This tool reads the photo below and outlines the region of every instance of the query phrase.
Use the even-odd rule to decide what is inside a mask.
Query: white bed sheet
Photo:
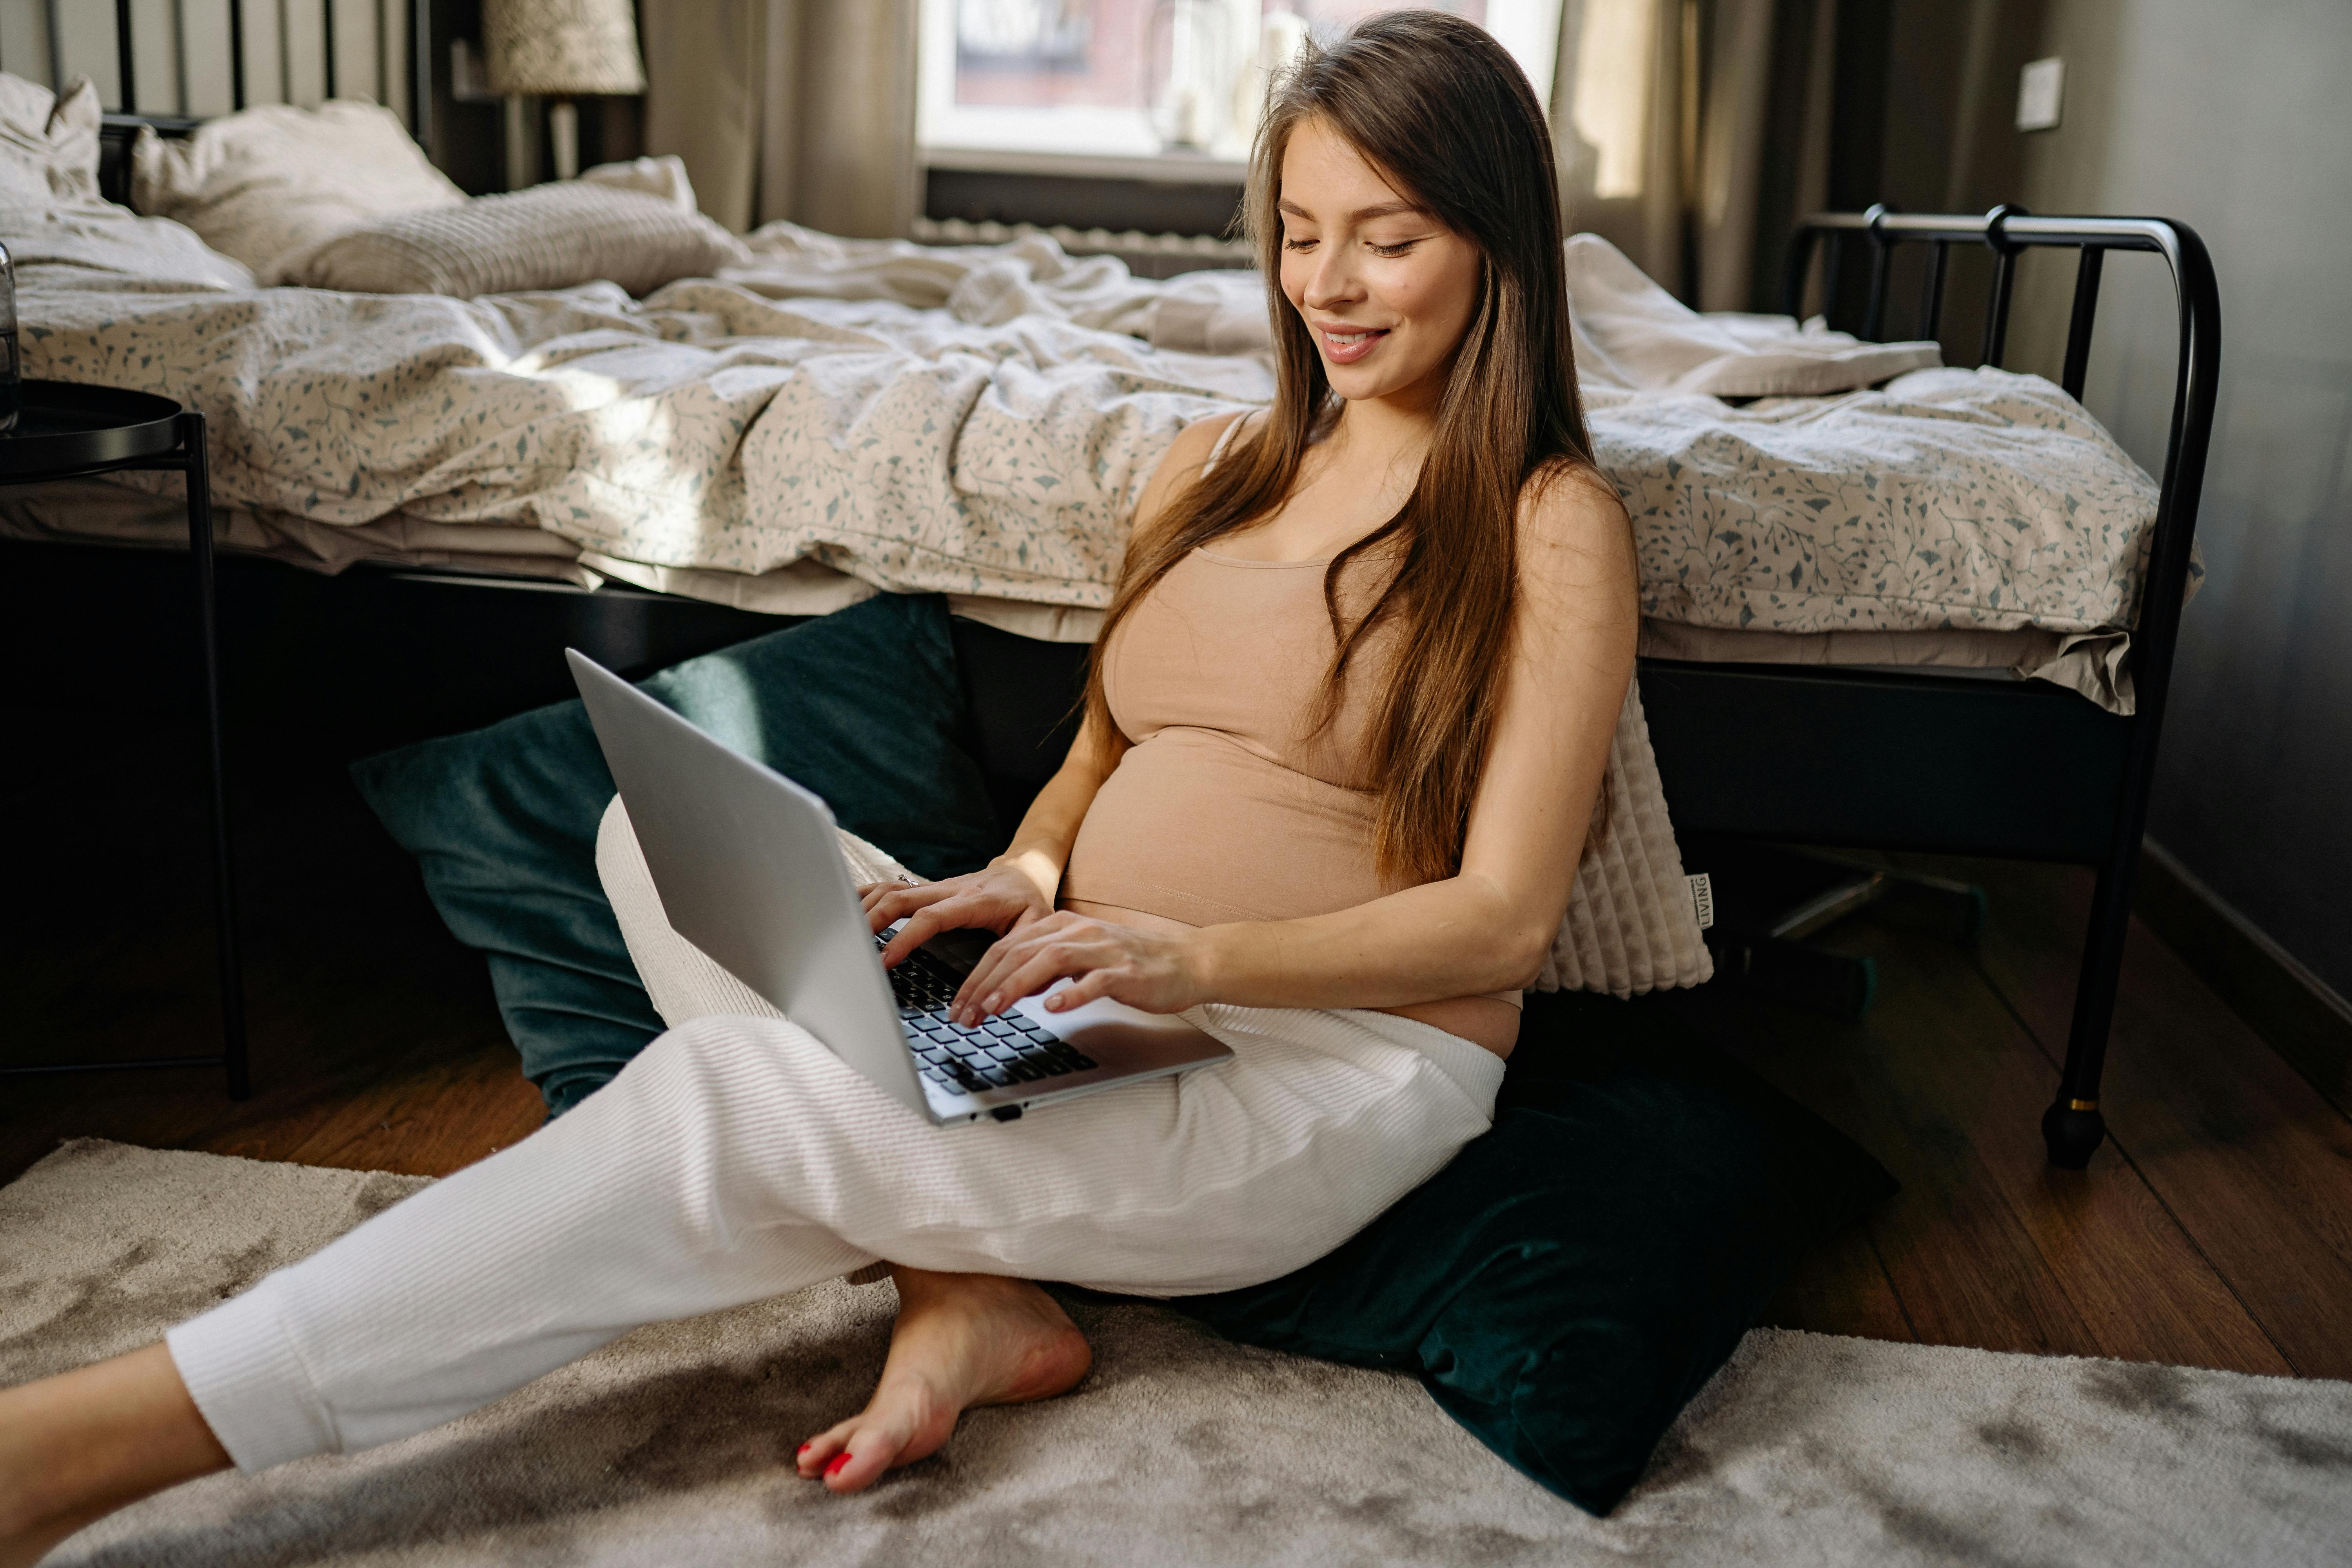
[[[352,526],[321,523],[284,512],[215,502],[213,516],[215,544],[224,551],[262,556],[331,574],[361,563],[408,567],[439,567],[594,585],[598,578],[582,565],[577,545],[538,528],[473,524],[451,525],[396,513]],[[0,490],[0,537],[37,542],[115,544],[155,548],[184,548],[188,523],[175,475],[169,492],[161,494],[103,479],[79,479]]]

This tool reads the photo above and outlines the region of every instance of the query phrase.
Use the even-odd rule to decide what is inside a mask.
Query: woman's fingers
[[[975,1005],[982,1020],[1004,1011],[1020,998],[1035,994],[1073,973],[1073,964],[1077,956],[1072,944],[1054,942],[1044,945],[997,980],[992,987],[977,997]],[[1075,972],[1085,973],[1082,963]]]
[[[1074,983],[1046,1004],[1058,1013],[1106,995],[1152,1011],[1176,1011],[1196,999],[1189,986],[1181,949],[1171,939],[1111,925],[1065,911],[1013,928],[992,947],[960,987],[949,1016],[968,1026],[1004,1011],[1022,997],[1038,994],[1065,978]]]
[[[1059,1013],[1107,995],[1151,1012],[1176,1012],[1202,998],[1181,940],[1061,911],[1009,929],[974,967],[950,1005],[950,1017],[968,1026],[1007,1009],[1022,997],[1038,994],[1065,978],[1073,983],[1046,1002],[1049,1008]]]
[[[871,929],[877,931],[900,918],[932,904],[962,895],[966,889],[949,882],[916,884],[892,883],[873,884],[861,892],[861,903],[868,917]]]
[[[1058,980],[1108,973],[1122,964],[1127,955],[1118,945],[1098,936],[1082,936],[1066,931],[1026,944],[984,978],[978,971],[959,994],[958,1003],[973,1014],[971,1023],[1004,1011],[1019,999],[1043,991]]]
[[[948,1009],[950,1017],[961,1024],[972,1021],[969,1016],[979,999],[995,990],[998,976],[1011,961],[1015,951],[1025,945],[1027,932],[1000,940],[984,953],[967,974]]]
[[[1073,981],[1071,984],[1053,993],[1044,1000],[1043,1005],[1050,1011],[1064,1012],[1113,994],[1116,984],[1125,972],[1122,968],[1105,967],[1092,970]]]
[[[1035,938],[1043,923],[1038,921],[1024,932],[1000,940],[986,952],[965,978],[949,1009],[950,1016],[960,1023],[971,1024],[979,1021],[979,1000],[1000,990],[1004,978]]]
[[[951,897],[935,901],[917,910],[882,952],[886,967],[893,967],[921,944],[946,931],[987,925],[986,911],[976,900]]]

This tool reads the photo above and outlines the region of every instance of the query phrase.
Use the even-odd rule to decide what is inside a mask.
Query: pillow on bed
[[[390,215],[462,205],[466,195],[436,168],[394,113],[365,100],[334,100],[314,111],[280,104],[256,108],[208,121],[185,139],[169,140],[143,129],[131,156],[131,200],[138,210],[184,222],[215,249],[244,262],[266,284],[278,282],[277,264],[339,231]]]
[[[0,237],[19,270],[19,287],[36,293],[51,269],[68,269],[73,287],[163,290],[250,288],[253,278],[237,261],[212,251],[186,227],[162,218],[142,218],[100,196],[97,181],[101,110],[96,90],[86,79],[77,79],[62,98],[26,79],[0,72]],[[40,307],[29,299],[23,307],[37,323]]]
[[[584,177],[472,200],[462,205],[379,219],[342,232],[279,265],[280,280],[311,287],[367,293],[434,293],[467,299],[485,294],[566,288],[596,280],[610,280],[637,296],[681,278],[705,276],[750,259],[742,242],[691,206],[647,188],[636,165],[622,165]]]
[[[100,113],[97,94],[86,79],[78,79],[62,100],[47,89],[10,74],[0,73],[0,206],[16,209],[85,205],[100,200],[97,183]]]

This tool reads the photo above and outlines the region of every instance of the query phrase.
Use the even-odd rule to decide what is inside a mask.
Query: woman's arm
[[[1124,735],[1100,733],[1090,717],[1082,726],[1062,766],[1034,800],[1006,848],[980,872],[922,885],[872,884],[859,890],[873,931],[905,917],[908,922],[883,952],[886,964],[894,965],[920,944],[948,929],[983,928],[1006,935],[1052,913],[1062,876],[1078,829],[1097,792],[1129,746]],[[1197,423],[1179,433],[1139,499],[1134,527],[1138,532],[1157,520],[1171,497],[1195,479],[1232,415]]]
[[[908,922],[883,951],[884,964],[893,966],[924,942],[950,929],[988,929],[1005,936],[1052,914],[1062,874],[1080,825],[1096,795],[1127,747],[1122,736],[1098,736],[1090,719],[1082,728],[1064,763],[1034,800],[1006,849],[978,872],[921,884],[873,884],[859,889],[871,930],[877,931],[903,916]]]
[[[1065,913],[1034,922],[992,951],[964,989],[976,1016],[995,1012],[1066,975],[1076,980],[1047,1005],[1066,1007],[1103,994],[1163,1013],[1211,1000],[1254,1005],[1392,1006],[1520,987],[1536,976],[1562,920],[1633,668],[1639,612],[1633,542],[1622,506],[1595,479],[1574,474],[1538,489],[1522,508],[1518,609],[1511,665],[1492,748],[1472,808],[1460,873],[1340,911],[1303,920],[1215,925],[1174,937],[1113,926]]]

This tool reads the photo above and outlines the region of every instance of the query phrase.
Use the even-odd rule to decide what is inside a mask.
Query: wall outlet
[[[2063,58],[2050,58],[2028,63],[2021,68],[2015,123],[2021,132],[2056,129],[2061,120],[2064,69]]]

